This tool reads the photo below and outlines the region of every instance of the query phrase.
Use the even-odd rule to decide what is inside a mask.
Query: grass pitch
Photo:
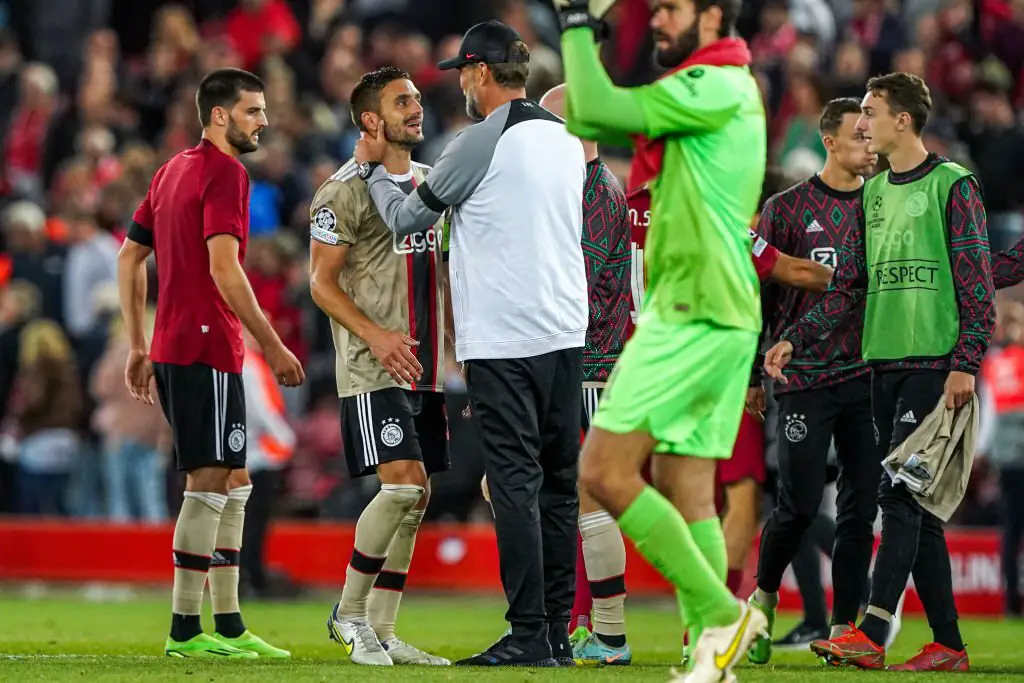
[[[280,603],[250,603],[243,607],[248,627],[271,642],[294,652],[292,661],[235,662],[168,659],[161,655],[169,619],[167,599],[148,597],[128,601],[100,603],[67,596],[27,600],[9,596],[0,598],[0,681],[53,681],[110,682],[165,681],[222,682],[389,681],[486,683],[493,681],[667,681],[679,658],[679,628],[673,600],[660,603],[630,602],[627,609],[628,632],[635,663],[629,667],[528,670],[505,670],[403,667],[380,669],[352,666],[340,647],[328,640],[325,625],[333,597],[318,602]],[[410,597],[404,601],[398,627],[399,635],[415,645],[455,660],[488,647],[503,631],[503,604],[491,599]],[[986,681],[1024,682],[1024,622],[970,620],[962,623],[972,660],[972,672]],[[810,652],[777,653],[769,667],[757,668],[745,664],[736,670],[741,682],[796,683],[805,680],[867,683],[908,675],[820,667]],[[907,621],[889,661],[901,662],[931,638],[925,623],[915,619]],[[929,683],[964,678],[950,674],[927,675]],[[777,632],[783,635],[793,621],[782,617]],[[212,619],[206,616],[203,623],[212,628]]]

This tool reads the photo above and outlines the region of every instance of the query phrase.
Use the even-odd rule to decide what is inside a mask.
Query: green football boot
[[[757,665],[765,665],[771,660],[773,646],[772,637],[776,613],[776,607],[769,607],[760,603],[752,594],[748,600],[748,604],[762,613],[767,619],[766,635],[757,634],[748,651],[748,661]]]
[[[251,653],[254,653],[261,658],[290,658],[291,654],[289,651],[272,646],[259,637],[246,630],[242,635],[236,638],[228,638],[215,633],[214,638],[228,646]]]
[[[179,642],[168,637],[165,643],[165,655],[170,657],[187,658],[227,658],[254,659],[259,656],[254,652],[246,651],[232,646],[214,637],[204,633],[200,633],[187,641]]]

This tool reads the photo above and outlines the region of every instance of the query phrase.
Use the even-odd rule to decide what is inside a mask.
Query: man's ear
[[[722,14],[721,8],[716,5],[712,5],[698,15],[698,25],[700,29],[707,30],[714,30],[717,34],[721,34]]]
[[[211,112],[211,120],[215,125],[222,126],[226,126],[230,115],[226,108],[219,106],[215,106]]]
[[[371,132],[375,132],[377,129],[380,121],[380,117],[376,113],[367,111],[361,114],[360,120],[365,131]]]

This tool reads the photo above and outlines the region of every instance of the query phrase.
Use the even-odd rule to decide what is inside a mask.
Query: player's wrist
[[[351,330],[356,336],[360,338],[370,346],[372,346],[388,331],[368,319],[356,325],[356,329]]]
[[[149,341],[144,338],[137,340],[129,340],[129,353],[133,355],[149,355],[150,346],[148,342]]]
[[[270,356],[287,349],[280,337],[267,320],[266,325],[261,325],[256,329],[250,330],[256,342],[259,346],[265,356]]]

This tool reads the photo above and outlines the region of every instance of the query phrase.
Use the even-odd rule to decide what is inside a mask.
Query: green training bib
[[[947,162],[937,167],[921,179],[902,184],[891,184],[888,173],[878,174],[865,184],[863,198],[868,282],[862,350],[865,361],[942,357],[952,352],[959,336],[959,314],[951,263],[946,213],[950,190],[956,182],[971,173],[955,163]]]

